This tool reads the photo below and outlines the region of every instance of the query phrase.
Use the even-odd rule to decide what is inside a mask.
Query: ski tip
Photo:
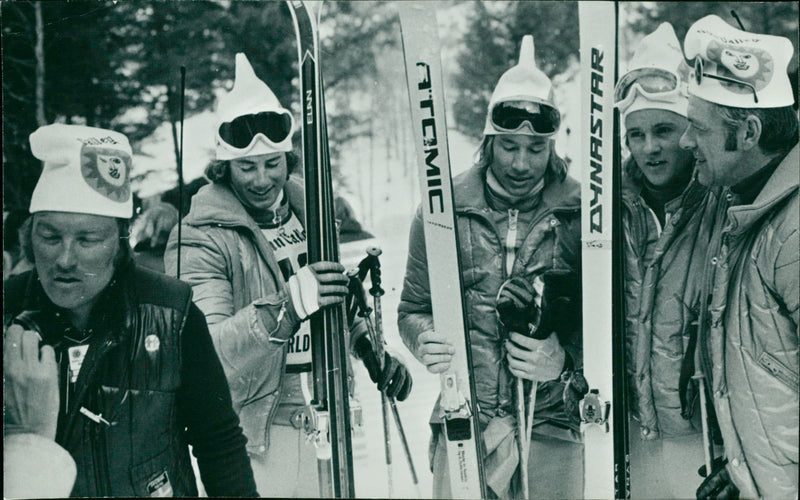
[[[536,67],[535,63],[534,48],[534,41],[532,35],[525,35],[522,40],[518,65],[525,66]]]

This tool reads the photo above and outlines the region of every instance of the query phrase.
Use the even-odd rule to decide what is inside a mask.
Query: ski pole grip
[[[374,297],[382,296],[385,292],[381,287],[381,275],[380,262],[378,258],[382,253],[382,250],[376,246],[372,246],[367,249],[368,258],[364,259],[368,262],[370,275],[372,286],[368,292]]]

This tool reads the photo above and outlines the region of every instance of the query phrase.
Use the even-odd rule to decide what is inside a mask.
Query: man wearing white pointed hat
[[[25,432],[54,440],[73,457],[77,470],[70,495],[81,497],[128,496],[192,496],[198,493],[189,457],[190,444],[200,464],[201,479],[210,495],[249,496],[257,494],[245,448],[246,441],[231,403],[229,388],[201,311],[191,301],[191,288],[177,280],[135,266],[126,240],[133,209],[130,186],[131,148],[125,136],[109,130],[75,125],[54,124],[39,128],[30,137],[31,152],[45,164],[31,198],[31,217],[23,231],[23,245],[35,268],[4,282],[4,378],[7,385],[4,437]],[[38,382],[42,400],[34,412],[57,412],[57,416],[32,414],[19,395]],[[44,381],[55,377],[55,394],[45,389]],[[39,476],[36,480],[48,482],[52,478]]]
[[[181,278],[192,286],[197,304],[204,313],[231,387],[232,397],[243,426],[259,493],[271,497],[315,497],[319,496],[316,451],[306,436],[311,355],[310,329],[306,318],[321,308],[340,304],[347,292],[347,278],[341,263],[324,261],[307,265],[304,192],[301,180],[290,173],[299,160],[292,150],[293,117],[264,82],[257,77],[244,53],[236,54],[235,86],[218,101],[218,124],[215,134],[216,160],[207,167],[206,175],[212,183],[202,188],[192,199],[190,211],[182,223],[182,236],[179,242],[177,228],[171,234],[164,257],[167,273],[175,273],[180,259]],[[382,372],[362,320],[351,326],[351,345],[380,389],[401,401],[409,396],[412,378],[403,364],[387,353]]]
[[[787,38],[746,32],[733,28],[717,16],[707,16],[694,23],[686,34],[684,53],[695,68],[690,78],[688,116],[689,125],[680,142],[695,155],[698,181],[709,186],[719,186],[722,193],[706,262],[704,293],[710,302],[701,310],[700,345],[704,371],[711,382],[710,392],[725,447],[724,466],[718,466],[697,492],[699,496],[725,496],[738,488],[742,497],[795,498],[798,490],[798,346],[800,253],[798,249],[800,158],[798,151],[798,118],[792,107],[794,97],[786,70],[794,48]]]
[[[461,260],[473,363],[472,367],[480,409],[479,416],[486,451],[485,464],[486,480],[492,495],[502,498],[579,498],[583,493],[583,452],[576,403],[581,391],[574,390],[572,374],[582,368],[582,356],[579,285],[580,253],[580,221],[579,184],[567,175],[567,164],[556,155],[553,138],[560,126],[560,112],[554,103],[551,80],[535,65],[533,37],[527,34],[522,40],[519,63],[502,74],[489,102],[483,137],[473,167],[454,179],[453,186],[461,250]],[[405,280],[399,307],[399,329],[404,342],[431,374],[446,371],[454,353],[444,325],[434,330],[421,211],[417,212],[412,224]],[[432,440],[433,497],[450,498],[447,449],[438,404],[431,417]],[[538,382],[535,406],[535,423],[530,444],[516,442],[520,421],[514,402],[517,380]],[[545,282],[544,296],[553,298],[552,308],[538,306],[543,300],[534,283]],[[522,491],[527,473],[528,492]]]
[[[671,24],[664,23],[642,39],[629,64],[629,70],[617,83],[614,96],[624,127],[624,142],[631,154],[623,164],[622,221],[624,243],[626,300],[627,369],[634,398],[631,402],[631,494],[633,498],[691,498],[701,481],[696,469],[703,463],[700,411],[694,387],[689,385],[694,371],[688,368],[694,352],[690,347],[696,337],[702,270],[701,256],[705,256],[707,242],[702,231],[705,211],[712,193],[693,179],[694,161],[692,154],[680,147],[679,140],[687,126],[686,112],[688,103],[687,80],[689,67],[685,63],[679,41]]]

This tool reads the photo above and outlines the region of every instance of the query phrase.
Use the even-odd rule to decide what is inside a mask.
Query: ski
[[[582,234],[583,330],[584,374],[591,389],[581,404],[582,430],[585,446],[585,461],[584,498],[630,498],[630,492],[625,379],[625,346],[622,316],[623,312],[619,187],[621,178],[618,150],[614,145],[619,133],[619,120],[613,100],[616,71],[616,51],[617,15],[615,2],[595,2],[581,1],[579,5],[581,83],[581,127],[583,131],[581,151],[582,179]]]
[[[452,341],[456,350],[449,370],[441,375],[440,407],[445,429],[452,498],[488,498],[483,471],[482,443],[475,386],[471,374],[471,348],[463,302],[463,293],[449,159],[440,50],[434,4],[422,3],[402,3],[398,4],[415,145],[420,178],[423,217],[434,325],[446,325],[446,331],[453,332]]]
[[[347,378],[348,338],[343,307],[329,307],[321,310],[310,317],[312,351],[313,397],[311,401],[313,437],[316,446],[321,497],[354,498],[353,458],[351,435],[351,413]],[[335,225],[331,173],[330,169],[323,87],[319,61],[318,8],[315,13],[305,1],[291,0],[287,2],[293,20],[297,41],[302,118],[301,125],[306,203],[306,228],[309,263],[339,260],[337,234]]]

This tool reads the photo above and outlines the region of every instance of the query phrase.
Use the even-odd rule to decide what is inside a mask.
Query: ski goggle
[[[639,94],[650,100],[665,101],[673,100],[680,92],[679,78],[675,73],[659,68],[641,68],[629,72],[620,79],[616,86],[614,95],[615,105],[623,112],[630,106]]]
[[[527,123],[535,135],[552,135],[559,129],[561,120],[560,113],[556,108],[545,104],[522,101],[506,101],[495,104],[490,113],[491,124],[498,132],[513,133],[520,131]]]
[[[242,150],[250,148],[258,135],[262,135],[272,146],[282,143],[291,135],[293,127],[293,116],[287,112],[278,113],[269,111],[239,116],[231,121],[220,124],[217,131],[219,139],[232,148]]]
[[[732,78],[712,74],[704,72],[704,65],[702,57],[697,56],[694,61],[694,77],[697,84],[699,86],[704,78],[711,78],[722,82],[734,84],[748,88],[752,92],[755,103],[758,103],[758,99],[756,89],[752,84]]]

